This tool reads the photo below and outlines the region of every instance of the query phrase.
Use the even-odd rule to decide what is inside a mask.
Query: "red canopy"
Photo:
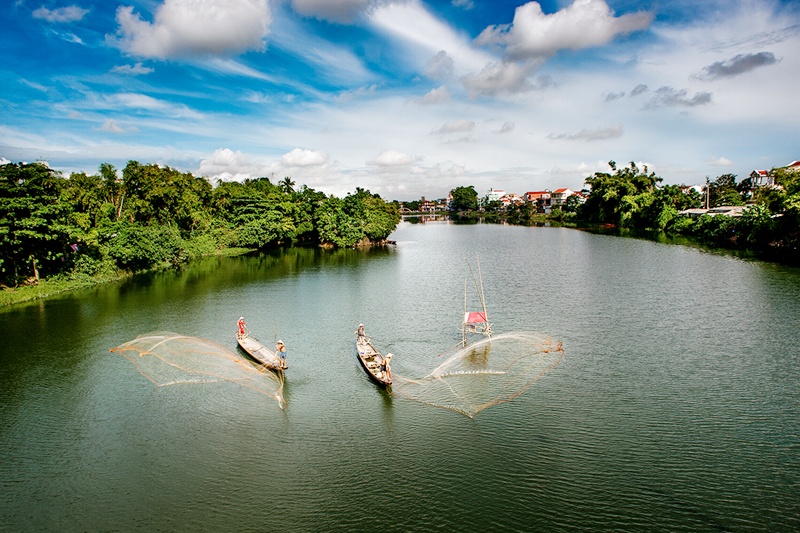
[[[486,316],[484,312],[466,312],[464,318],[464,323],[469,325],[470,324],[479,324],[487,322]]]

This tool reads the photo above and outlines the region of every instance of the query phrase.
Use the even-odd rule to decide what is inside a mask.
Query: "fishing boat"
[[[391,385],[392,381],[391,370],[389,364],[393,354],[388,354],[384,357],[375,347],[371,342],[371,340],[364,332],[363,324],[360,324],[357,333],[356,348],[358,359],[361,365],[372,380],[382,386],[386,386]]]
[[[285,358],[278,355],[277,350],[274,352],[270,350],[253,335],[244,323],[243,319],[240,318],[237,330],[236,336],[238,344],[250,357],[267,368],[274,370],[284,370],[289,367],[286,364]],[[279,345],[284,344],[278,340]]]
[[[464,292],[464,313],[462,323],[462,346],[466,348],[468,339],[468,334],[472,333],[482,335],[491,338],[492,332],[491,325],[488,321],[488,316],[486,306],[479,260],[476,257],[477,267],[477,278],[471,267],[467,262],[478,297],[482,311],[467,311],[467,280],[465,277]]]

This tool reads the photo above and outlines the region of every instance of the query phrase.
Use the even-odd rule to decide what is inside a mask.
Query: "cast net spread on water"
[[[428,374],[420,379],[412,379],[395,373],[392,392],[402,397],[435,406],[450,409],[472,417],[487,407],[508,401],[518,396],[546,373],[560,363],[564,354],[561,342],[546,336],[529,333],[506,333],[471,344],[453,354]]]
[[[118,353],[133,363],[141,374],[158,386],[205,383],[231,382],[276,399],[282,409],[285,403],[282,395],[283,385],[283,376],[272,372],[246,359],[231,349],[210,340],[168,332],[152,332],[138,336],[133,340],[109,350]]]

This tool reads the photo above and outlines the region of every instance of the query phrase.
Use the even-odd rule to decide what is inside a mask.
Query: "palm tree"
[[[283,180],[279,182],[279,186],[284,193],[289,194],[294,192],[294,188],[295,182],[291,180],[291,178],[287,176]]]

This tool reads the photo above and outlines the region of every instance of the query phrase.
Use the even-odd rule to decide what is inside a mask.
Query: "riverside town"
[[[0,303],[8,304],[153,269],[183,263],[197,257],[262,250],[291,245],[315,246],[329,249],[385,245],[404,215],[444,213],[454,221],[467,222],[477,220],[522,225],[558,224],[589,230],[635,231],[659,238],[679,237],[700,245],[727,248],[755,254],[774,261],[796,265],[800,254],[800,160],[766,170],[755,170],[740,182],[735,175],[725,174],[697,185],[663,185],[663,178],[633,163],[621,167],[609,160],[609,172],[597,172],[585,179],[586,188],[576,192],[568,188],[512,193],[493,188],[481,197],[472,185],[454,187],[446,199],[405,202],[389,201],[360,187],[344,198],[326,195],[286,177],[274,183],[268,177],[218,183],[167,167],[130,161],[120,173],[111,164],[101,164],[98,174],[72,173],[68,178],[42,162],[0,164]],[[34,290],[16,290],[40,285],[43,280],[48,283]]]

